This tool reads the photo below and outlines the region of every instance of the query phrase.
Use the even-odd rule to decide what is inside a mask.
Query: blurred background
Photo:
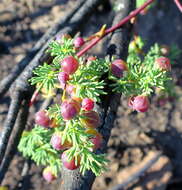
[[[110,160],[108,172],[97,178],[93,186],[93,190],[105,190],[122,183],[142,168],[151,159],[156,158],[152,166],[138,179],[129,184],[125,189],[130,190],[182,190],[182,105],[182,61],[181,63],[182,54],[172,67],[172,74],[175,85],[176,97],[166,101],[160,101],[158,96],[152,97],[151,104],[151,109],[146,113],[136,113],[128,109],[127,102],[123,96],[121,99],[121,104],[118,110],[117,117],[108,148],[108,159]],[[2,80],[21,59],[26,55],[45,32],[62,17],[75,7],[78,0],[0,0],[0,80]],[[144,15],[139,15],[135,28],[140,36],[145,40],[148,47],[156,42],[162,45],[177,45],[179,49],[182,49],[182,15],[175,5],[172,0],[158,0],[156,4]],[[29,163],[30,168],[22,183],[22,170],[25,162],[20,153],[17,153],[11,164],[2,184],[12,189],[20,189],[19,185],[21,184],[21,189],[32,190],[38,190],[42,189],[47,190],[54,190],[60,181],[56,180],[51,185],[44,181],[42,177],[42,168],[34,165],[34,163]],[[113,15],[113,10],[120,7],[112,0],[110,6],[103,7],[99,7],[96,12],[92,15],[88,22],[81,30],[81,36],[88,36],[98,31],[103,24],[110,26]],[[0,130],[2,129],[3,123],[7,113],[10,101],[8,92],[0,102]],[[105,54],[107,40],[104,40],[88,53],[103,57]]]

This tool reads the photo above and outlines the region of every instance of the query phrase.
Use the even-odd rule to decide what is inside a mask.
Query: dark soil
[[[121,97],[121,104],[118,110],[117,117],[108,148],[108,159],[111,161],[109,165],[109,171],[97,178],[93,186],[93,190],[104,190],[121,182],[119,178],[123,169],[135,164],[139,164],[149,151],[153,151],[160,150],[168,157],[173,169],[171,170],[173,177],[166,189],[171,190],[182,189],[182,121],[182,81],[181,58],[173,66],[172,74],[176,85],[175,89],[178,97],[162,106],[157,105],[157,95],[151,99],[151,109],[146,113],[136,113],[128,109],[127,105],[127,101],[125,97]],[[52,1],[48,0],[38,0],[21,1],[5,0],[0,3],[0,79],[4,78],[10,71],[12,67],[20,61],[33,46],[46,30],[75,5],[75,0],[57,0]],[[148,46],[156,42],[168,45],[176,44],[182,50],[182,16],[171,0],[165,1],[160,1],[151,9],[147,15],[139,17],[139,21],[137,25],[137,31],[146,40]],[[11,189],[15,189],[38,190],[43,189],[47,190],[55,189],[61,180],[57,180],[50,184],[46,183],[41,176],[42,167],[36,167],[33,162],[28,161],[29,170],[28,175],[24,179],[23,184],[21,182],[22,169],[27,163],[18,152],[11,164],[2,185],[6,185]],[[82,34],[86,36],[97,31],[106,22],[110,22],[110,19],[106,20],[105,18],[108,17],[108,12],[102,12],[98,11],[90,20]],[[0,130],[2,129],[3,123],[7,113],[10,100],[8,94],[0,101]],[[104,55],[103,50],[105,46],[105,42],[99,44],[91,53],[102,56]],[[23,185],[23,188],[19,187]]]

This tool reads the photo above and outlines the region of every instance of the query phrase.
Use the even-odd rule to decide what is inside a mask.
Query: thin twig
[[[99,41],[110,33],[111,33],[117,29],[122,27],[125,24],[132,18],[136,16],[149,5],[155,0],[147,0],[142,6],[133,11],[127,16],[124,18],[118,23],[112,27],[106,30],[104,34],[103,32],[103,35],[99,37],[97,37],[91,42],[93,43],[91,43],[79,52],[77,54],[78,57],[80,57],[85,53],[99,42]]]
[[[179,10],[182,12],[182,2],[181,4],[180,0],[174,0],[175,3]]]

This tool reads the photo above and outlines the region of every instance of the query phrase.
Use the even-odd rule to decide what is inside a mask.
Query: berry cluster
[[[101,147],[102,140],[102,136],[96,129],[100,124],[100,119],[98,113],[94,111],[94,101],[87,97],[82,99],[82,98],[76,96],[76,88],[74,85],[68,84],[69,80],[71,79],[73,74],[78,70],[79,64],[78,60],[72,56],[66,56],[60,63],[61,68],[61,72],[58,73],[58,79],[60,86],[64,91],[64,95],[62,98],[62,102],[60,106],[60,114],[66,127],[68,121],[76,119],[78,116],[79,120],[75,122],[80,122],[83,128],[86,135],[88,134],[88,140],[93,144],[89,151],[94,151]],[[61,155],[60,157],[64,166],[68,169],[71,170],[77,169],[80,165],[81,155],[79,155],[70,159],[67,154],[73,145],[75,143],[67,139],[63,139],[64,131],[58,131],[53,133],[51,138],[50,143],[53,149],[60,151]],[[35,116],[35,123],[40,126],[47,128],[47,129],[52,128],[59,128],[59,125],[56,124],[55,119],[51,119],[48,112],[46,110],[42,110],[37,112]],[[51,168],[47,167],[43,172],[43,177],[49,182],[56,178],[53,172],[51,174]],[[77,48],[84,44],[82,38],[79,37],[74,40],[74,46]]]
[[[100,102],[100,96],[108,93],[104,91],[106,83],[104,76],[108,76],[111,84],[109,88],[115,92],[121,93],[129,98],[128,103],[129,107],[139,112],[145,112],[150,108],[149,95],[157,88],[164,89],[170,79],[169,74],[171,67],[169,59],[163,55],[160,47],[156,44],[145,54],[142,49],[143,41],[138,37],[130,44],[129,55],[126,61],[113,58],[111,62],[107,58],[103,59],[99,59],[93,56],[80,58],[77,53],[86,43],[84,39],[80,37],[73,39],[67,35],[57,37],[50,45],[48,51],[54,58],[51,64],[45,63],[34,70],[35,76],[30,80],[32,85],[36,85],[39,90],[44,93],[44,97],[49,97],[53,94],[57,94],[61,93],[61,101],[56,102],[47,109],[38,111],[35,116],[35,127],[29,132],[25,131],[19,145],[19,149],[25,156],[29,156],[38,164],[47,165],[43,172],[43,177],[49,182],[55,179],[60,170],[62,165],[69,170],[74,170],[78,168],[83,175],[86,170],[92,170],[97,176],[106,169],[107,161],[104,154],[96,154],[96,150],[101,148],[103,138],[98,128],[101,124],[101,119],[95,109],[95,104]]]
[[[158,89],[161,89],[161,91],[168,91],[167,87],[170,83],[171,77],[170,79],[169,71],[171,71],[171,63],[170,59],[165,56],[169,56],[169,48],[166,48],[166,46],[160,46],[156,44],[150,49],[148,53],[145,53],[143,50],[144,43],[140,37],[135,36],[133,42],[132,40],[129,46],[129,55],[127,59],[127,63],[122,60],[118,59],[113,61],[111,65],[111,71],[112,75],[109,79],[116,81],[116,83],[112,85],[115,91],[123,93],[129,97],[128,102],[128,106],[134,110],[141,112],[145,112],[150,108],[149,96]]]

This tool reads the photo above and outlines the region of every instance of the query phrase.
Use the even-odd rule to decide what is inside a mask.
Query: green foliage
[[[86,61],[85,59],[77,57],[73,44],[73,40],[68,38],[63,38],[61,42],[55,41],[51,42],[48,51],[53,57],[53,62],[50,64],[45,63],[34,70],[34,76],[30,81],[32,85],[36,85],[39,90],[43,89],[48,93],[51,91],[55,91],[60,87],[57,79],[58,73],[62,71],[60,63],[66,56],[71,55],[77,59],[79,63],[79,68],[74,74],[70,75],[70,80],[66,83],[72,85],[76,88],[75,96],[81,98],[90,98],[99,103],[101,94],[108,94],[105,91],[106,81],[108,81],[107,76],[112,81],[111,90],[121,93],[127,96],[140,95],[144,95],[149,96],[154,90],[159,89],[168,94],[172,93],[174,88],[169,73],[161,70],[155,65],[155,61],[158,57],[162,56],[160,46],[155,44],[146,52],[143,50],[145,43],[140,37],[135,37],[129,48],[129,54],[127,60],[127,64],[128,70],[124,72],[123,77],[118,79],[110,73],[110,67],[111,63],[106,59],[98,59],[91,61]],[[49,107],[47,111],[51,122],[56,124],[55,128],[46,129],[37,125],[30,131],[23,133],[20,143],[18,147],[25,157],[29,157],[39,165],[50,166],[55,175],[60,171],[61,165],[60,155],[61,151],[54,150],[50,144],[51,137],[55,132],[59,132],[61,134],[62,144],[67,141],[72,143],[72,147],[66,151],[69,161],[76,157],[76,163],[80,157],[80,171],[83,175],[87,170],[91,170],[97,176],[106,170],[107,161],[104,154],[96,154],[92,149],[94,145],[89,139],[93,136],[86,132],[86,128],[82,123],[83,119],[87,119],[82,115],[83,110],[81,110],[76,117],[69,121],[64,120],[61,115],[61,109],[60,102],[56,103]],[[180,51],[174,48],[173,47],[169,56],[174,62],[177,56],[179,56]],[[71,96],[65,93],[65,89],[62,90],[65,94],[62,99],[66,98],[71,98]]]
[[[100,154],[96,155],[96,154],[90,151],[92,149],[93,145],[91,141],[89,141],[89,137],[92,136],[86,133],[84,128],[81,124],[81,123],[76,120],[72,120],[68,122],[67,123],[65,129],[63,132],[63,142],[66,140],[73,142],[73,146],[67,151],[68,159],[71,160],[74,158],[79,158],[77,157],[81,156],[81,160],[80,162],[81,164],[80,171],[83,175],[84,174],[86,170],[92,170],[95,175],[97,176],[101,174],[102,172],[106,170],[106,165],[108,161],[109,160],[105,159],[105,155],[104,154]]]
[[[140,55],[135,51],[130,50],[129,57],[128,55],[127,62],[128,70],[121,79],[118,79],[112,76],[111,75],[111,79],[116,81],[116,83],[112,85],[114,87],[114,91],[116,91],[124,94],[128,96],[137,95],[149,95],[154,91],[154,87],[158,87],[159,88],[164,89],[167,81],[171,80],[167,71],[162,71],[158,68],[156,67],[155,62],[156,59],[161,56],[160,48],[158,44],[154,44],[145,56]]]
[[[62,60],[66,57],[65,56],[71,55],[71,56],[75,55],[75,49],[73,45],[73,39],[66,38],[62,38],[62,43],[61,43],[57,41],[53,41],[49,44],[49,48],[47,52],[48,52],[52,55],[50,56],[54,56],[53,62],[52,63],[56,69],[59,69],[60,68],[60,64],[61,60]]]
[[[62,128],[60,129],[64,128],[65,122],[62,117],[60,113],[61,113],[61,109],[60,104],[54,104],[48,108],[48,114],[50,119],[55,119],[56,123],[57,124]]]
[[[73,74],[72,78],[69,82],[69,84],[72,84],[76,86],[76,96],[81,98],[85,98],[88,97],[92,99],[97,102],[100,102],[100,97],[98,97],[102,94],[106,94],[104,91],[104,87],[105,83],[102,79],[101,81],[100,79],[104,74],[108,72],[110,63],[108,60],[104,59],[96,59],[96,60],[85,63],[84,61],[80,60],[80,66],[78,71],[74,74]]]
[[[52,148],[50,144],[50,140],[53,132],[53,130],[44,129],[43,127],[37,125],[30,131],[25,131],[22,136],[21,140],[18,146],[19,151],[23,153],[23,156],[28,157],[29,157],[34,161],[35,161],[37,165],[42,165],[46,166],[48,165],[52,168],[53,168],[55,172],[53,173],[57,174],[60,169],[61,166],[60,157],[57,151]],[[57,169],[57,170],[55,169],[56,167]]]
[[[138,8],[142,6],[146,1],[147,0],[136,0],[136,7]],[[152,4],[151,4],[146,8],[148,9],[152,7],[154,3]]]
[[[64,58],[66,56],[70,55],[74,55],[75,53],[75,49],[73,43],[73,39],[63,38],[62,41],[63,39],[62,43],[60,43],[57,41],[53,41],[49,44],[49,48],[48,51],[51,55],[52,56],[60,56],[60,58]]]
[[[92,61],[88,61],[86,64],[82,64],[80,65],[79,74],[77,71],[76,76],[87,78],[97,77],[99,79],[103,74],[108,72],[110,63],[110,61],[106,59],[100,59],[96,58],[98,59]]]
[[[97,81],[97,77],[94,77],[89,79],[83,78],[79,76],[75,76],[75,77],[71,82],[70,80],[70,84],[72,84],[76,86],[76,96],[81,98],[85,98],[88,97],[92,99],[97,102],[100,102],[100,97],[98,97],[102,94],[106,94],[103,89],[104,89],[104,85],[105,85],[104,81]]]
[[[49,91],[53,89],[56,82],[56,80],[57,72],[53,70],[52,66],[47,64],[48,63],[44,63],[43,65],[36,68],[33,72],[35,76],[30,79],[31,85],[35,85],[35,84],[42,88],[47,89],[45,90]]]
[[[45,129],[42,127],[37,125],[29,132],[24,132],[19,145],[19,149],[23,154],[24,156],[29,157],[33,160],[39,165],[49,165],[56,175],[59,172],[61,164],[60,155],[60,151],[55,150],[51,147],[50,142],[51,136],[56,132],[61,132],[62,136],[62,144],[66,141],[72,142],[72,147],[68,151],[68,153],[70,160],[77,155],[81,155],[81,165],[80,170],[83,174],[87,170],[92,170],[96,175],[100,175],[101,172],[105,170],[105,166],[107,161],[102,154],[97,155],[91,151],[93,145],[89,139],[92,136],[85,132],[85,129],[82,125],[80,119],[84,117],[80,114],[74,119],[70,121],[64,121],[61,115],[61,109],[60,104],[54,104],[48,108],[48,114],[50,119],[56,123],[56,128],[52,129]],[[70,54],[79,60],[79,68],[71,77],[70,81],[68,82],[76,87],[76,96],[82,98],[88,97],[96,101],[100,101],[100,95],[105,94],[104,89],[105,82],[100,78],[109,71],[109,61],[105,59],[97,59],[93,61],[87,62],[81,58],[78,59],[75,54],[75,49],[73,45],[73,39],[63,38],[61,43],[57,41],[51,42],[49,48],[48,52],[54,57],[52,64],[45,63],[34,70],[34,77],[30,81],[32,85],[36,84],[39,89],[43,89],[48,92],[53,89],[55,92],[58,87],[58,83],[57,78],[58,74],[61,70],[60,61]]]

